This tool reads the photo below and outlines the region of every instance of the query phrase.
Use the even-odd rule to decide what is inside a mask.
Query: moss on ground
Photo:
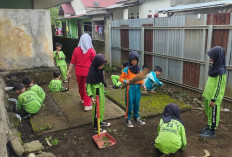
[[[158,115],[162,113],[164,109],[165,106],[170,103],[174,103],[178,105],[181,110],[187,110],[191,108],[190,105],[188,105],[181,101],[177,99],[173,99],[173,98],[160,91],[155,94],[143,92],[142,93],[140,104],[140,115],[144,117]],[[106,92],[106,96],[111,100],[118,105],[123,109],[126,110],[125,99],[125,89],[110,89],[108,88]]]

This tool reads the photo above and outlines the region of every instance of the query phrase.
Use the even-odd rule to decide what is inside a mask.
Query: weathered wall
[[[71,60],[72,54],[74,50],[77,46],[79,41],[79,39],[66,38],[62,37],[54,36],[53,39],[53,47],[55,51],[55,43],[57,43],[57,42],[62,44],[63,45],[62,50],[65,53],[66,57],[66,61],[70,62],[69,61]],[[92,40],[93,45],[96,52],[96,53],[100,53],[104,55],[105,53],[105,42],[103,41],[96,40]]]
[[[0,9],[0,54],[1,55],[0,60],[0,71],[13,70],[18,70],[39,67],[53,67],[54,65],[52,54],[52,35],[51,28],[50,15],[49,11],[39,10],[32,10],[4,9]]]
[[[0,155],[1,157],[5,157],[7,156],[7,152],[6,145],[8,140],[8,136],[9,132],[7,116],[5,107],[4,98],[4,94],[3,87],[5,86],[4,81],[1,75],[0,77],[0,140],[1,138],[0,143]]]
[[[188,4],[201,3],[215,1],[221,1],[219,0],[170,0],[170,5],[173,6],[184,4]]]

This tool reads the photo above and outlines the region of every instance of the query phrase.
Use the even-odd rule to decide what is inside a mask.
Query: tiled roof
[[[110,6],[116,3],[118,0],[81,0],[84,6],[87,7],[98,7],[105,8]]]
[[[71,4],[62,4],[61,6],[65,14],[75,14],[75,12]]]

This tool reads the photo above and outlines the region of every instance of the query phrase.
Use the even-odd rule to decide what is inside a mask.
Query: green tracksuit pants
[[[224,75],[219,75],[215,77],[209,77],[207,81],[205,89],[203,94],[204,100],[204,106],[205,112],[208,118],[208,124],[210,128],[211,129],[215,130],[218,126],[220,119],[220,113],[221,103],[224,95],[226,84],[226,74],[222,74]],[[213,107],[210,106],[210,102],[213,101],[215,102],[215,106]]]
[[[86,89],[87,87],[87,94],[88,96],[92,96],[95,100],[96,99],[97,89],[99,89],[99,96],[100,112],[100,122],[103,122],[104,117],[105,105],[105,99],[104,90],[104,86],[101,82],[100,84],[87,84]],[[97,128],[97,113],[96,104],[93,104],[92,107],[93,107],[92,110],[92,123],[93,127]]]
[[[63,66],[59,66],[63,80],[66,80],[67,78],[67,65],[61,65]]]

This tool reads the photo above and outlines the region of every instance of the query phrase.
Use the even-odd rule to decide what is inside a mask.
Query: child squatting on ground
[[[125,102],[127,107],[126,110],[126,116],[125,114],[126,119],[126,123],[127,127],[133,127],[131,120],[132,112],[133,109],[134,119],[137,124],[143,125],[146,123],[142,121],[139,114],[140,101],[141,95],[141,91],[140,86],[144,87],[144,90],[146,90],[146,88],[143,80],[139,81],[134,84],[129,84],[129,81],[137,75],[141,70],[140,66],[138,64],[139,59],[139,55],[137,52],[133,51],[129,53],[129,66],[124,69],[123,70],[121,75],[120,78],[121,83],[125,84],[127,85],[126,90],[126,102]]]
[[[61,76],[60,72],[58,71],[54,71],[56,72],[53,72],[54,79],[52,80],[51,81],[48,86],[49,87],[49,91],[52,92],[61,92],[59,91],[63,92],[67,90],[67,88],[63,87],[62,82],[62,80],[60,80]]]
[[[100,113],[100,127],[108,126],[112,125],[103,121],[104,117],[105,104],[104,85],[105,81],[104,80],[103,72],[103,68],[106,62],[106,61],[103,55],[101,54],[97,54],[94,58],[89,70],[86,80],[86,85],[87,95],[91,98],[93,103],[92,118],[92,122],[94,129],[95,132],[97,132],[97,120],[96,99],[96,95],[99,95]],[[101,132],[104,132],[104,130],[100,129]]]
[[[66,81],[67,83],[67,65],[65,59],[66,57],[64,53],[63,52],[62,50],[61,52],[62,44],[58,43],[56,43],[56,51],[53,52],[53,56],[57,65],[57,68],[58,66],[61,72],[62,76],[62,77],[65,83]]]
[[[174,153],[180,149],[180,150],[184,150],[187,144],[185,130],[183,123],[180,117],[180,112],[179,108],[176,104],[172,103],[165,106],[165,108],[163,114],[158,127],[158,135],[156,139],[155,140],[155,148],[156,148],[163,153],[166,154]]]
[[[222,47],[218,46],[214,47],[210,50],[207,53],[210,58],[210,61],[213,63],[208,73],[209,75],[203,94],[204,100],[204,106],[205,112],[208,118],[208,125],[200,131],[200,136],[203,137],[215,137],[215,131],[218,126],[218,124],[220,120],[220,113],[221,103],[224,95],[226,84],[226,74],[225,57],[225,53]]]
[[[25,118],[31,115],[35,114],[39,111],[42,106],[42,101],[40,97],[34,92],[30,90],[31,91],[26,91],[25,88],[22,83],[16,83],[13,89],[19,95],[18,97],[18,101],[16,109],[16,112],[20,114],[21,116]]]
[[[146,87],[148,92],[152,93],[156,93],[154,90],[159,86],[163,86],[163,83],[159,81],[160,80],[156,77],[159,76],[162,72],[162,68],[158,66],[157,65],[154,69],[154,71],[152,71],[148,74],[144,80],[145,84]]]
[[[36,84],[34,84],[33,80],[29,77],[25,77],[22,81],[22,82],[27,89],[27,91],[32,91],[34,92],[41,98],[42,102],[44,101],[45,97],[45,93],[43,89],[39,86]]]
[[[120,75],[111,75],[111,79],[113,83],[113,88],[115,89],[117,89],[123,84],[119,81]],[[123,62],[122,65],[122,70],[128,66],[129,66],[129,62]]]

